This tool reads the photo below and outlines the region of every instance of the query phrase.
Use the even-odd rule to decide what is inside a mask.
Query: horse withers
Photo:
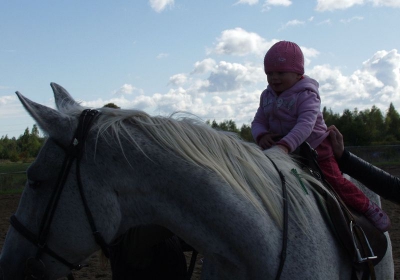
[[[253,144],[239,140],[235,135],[217,131],[193,118],[153,117],[138,110],[116,110],[109,108],[90,110],[79,105],[61,86],[52,83],[57,110],[36,103],[17,93],[24,107],[48,137],[37,158],[27,171],[28,179],[17,210],[11,220],[13,225],[8,231],[0,259],[0,280],[35,278],[56,279],[68,275],[72,269],[78,268],[92,254],[101,248],[105,250],[126,231],[139,225],[156,224],[166,228],[204,255],[202,279],[273,279],[278,275],[283,279],[352,279],[352,261],[336,239],[330,227],[321,214],[309,182],[319,183],[304,173],[292,158],[277,149],[262,151]],[[377,267],[378,279],[393,279],[393,262],[390,254]],[[288,225],[284,221],[284,200],[288,203]],[[282,242],[287,241],[285,259],[282,264]],[[287,197],[282,197],[282,175],[285,180]],[[292,172],[293,168],[297,170],[302,182]],[[283,240],[286,227],[288,238]]]

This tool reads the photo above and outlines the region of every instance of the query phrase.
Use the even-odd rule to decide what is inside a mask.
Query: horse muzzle
[[[0,265],[0,280],[34,280],[32,279],[41,280],[47,280],[48,278],[45,270],[45,266],[43,262],[39,259],[30,258],[26,261],[24,269],[18,269],[11,265],[7,265],[7,263],[3,262]]]
[[[25,279],[32,279],[45,280],[49,278],[46,275],[46,269],[44,264],[42,260],[35,258],[30,257],[26,262],[25,271],[25,275],[26,275]]]

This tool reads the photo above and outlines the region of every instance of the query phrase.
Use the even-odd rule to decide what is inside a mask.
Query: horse
[[[129,229],[139,225],[156,224],[168,229],[202,254],[204,259],[201,277],[208,280],[217,279],[352,279],[352,259],[338,241],[325,217],[319,212],[318,197],[310,184],[320,184],[318,180],[302,171],[295,158],[275,148],[263,151],[254,144],[243,141],[234,134],[215,130],[197,118],[186,114],[174,114],[170,116],[151,116],[142,111],[105,108],[93,110],[82,106],[61,86],[51,82],[57,109],[36,103],[16,92],[22,105],[48,137],[35,160],[27,171],[27,181],[17,210],[11,222],[0,257],[0,280],[33,278],[38,279],[57,279],[70,274],[71,270],[80,268],[87,258],[100,249],[107,253],[107,246]],[[393,279],[393,265],[390,246],[386,257],[376,268],[378,279]]]

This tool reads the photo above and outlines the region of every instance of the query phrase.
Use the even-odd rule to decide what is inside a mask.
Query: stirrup
[[[357,262],[359,263],[363,263],[368,261],[369,260],[377,259],[371,247],[367,237],[363,229],[352,221],[350,221],[350,230],[352,235],[353,243],[356,252],[357,258]],[[362,257],[359,249],[358,246],[356,238],[356,234],[353,229],[355,227],[357,227],[362,233],[365,241],[368,247],[370,256],[364,257],[365,258]]]

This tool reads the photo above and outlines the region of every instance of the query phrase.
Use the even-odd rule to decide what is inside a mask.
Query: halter
[[[56,186],[53,191],[45,211],[40,227],[39,233],[35,235],[20,222],[15,215],[11,216],[10,221],[11,225],[24,237],[38,248],[36,255],[27,259],[26,264],[26,275],[32,279],[46,279],[45,272],[45,266],[43,262],[40,258],[44,252],[72,270],[78,270],[85,266],[80,264],[76,265],[69,262],[49,248],[46,243],[53,218],[62,192],[72,165],[76,159],[76,176],[79,190],[87,218],[96,242],[101,248],[106,257],[109,255],[108,246],[103,237],[97,229],[91,212],[88,206],[84,192],[80,174],[80,160],[83,154],[84,146],[89,130],[94,119],[99,113],[97,110],[85,109],[80,116],[78,127],[68,149],[56,141],[54,142],[63,149],[66,153],[61,170],[59,174]],[[72,273],[67,278],[73,279]]]

